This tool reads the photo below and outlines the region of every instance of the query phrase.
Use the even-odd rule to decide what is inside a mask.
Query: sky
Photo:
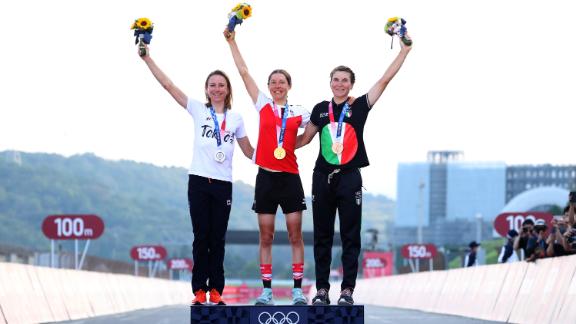
[[[266,80],[270,71],[282,67],[291,73],[293,82],[288,101],[311,109],[318,102],[331,98],[329,73],[336,65],[348,65],[355,71],[357,80],[351,94],[358,97],[366,93],[384,72],[399,50],[398,39],[391,50],[391,38],[383,30],[388,17],[403,16],[414,42],[413,49],[402,68],[371,111],[364,134],[370,165],[362,170],[366,192],[396,197],[396,172],[398,163],[424,161],[429,150],[463,150],[467,161],[500,161],[509,164],[573,164],[576,159],[572,126],[576,120],[576,61],[576,23],[572,1],[494,0],[315,1],[250,1],[254,15],[238,27],[236,38],[250,71],[261,90],[267,93]],[[203,100],[205,77],[213,70],[222,68],[231,78],[234,97],[233,109],[242,114],[252,143],[257,139],[257,114],[244,88],[222,34],[230,10],[237,1],[137,1],[7,0],[0,3],[0,150],[55,153],[67,156],[89,152],[110,160],[133,160],[163,166],[188,167],[192,158],[193,120],[157,82],[138,56],[130,26],[137,17],[149,17],[155,24],[150,54],[163,71],[190,97]],[[305,192],[310,193],[313,166],[318,153],[318,141],[316,137],[311,144],[296,151]],[[258,168],[237,149],[234,159],[234,178],[253,185]]]

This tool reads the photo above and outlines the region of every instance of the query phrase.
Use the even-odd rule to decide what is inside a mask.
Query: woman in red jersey
[[[225,30],[224,34],[230,47],[233,58],[247,90],[259,114],[259,136],[253,160],[259,167],[256,183],[253,210],[257,213],[260,233],[259,247],[261,274],[264,288],[255,305],[273,305],[273,299],[271,286],[272,272],[272,257],[271,253],[274,234],[275,215],[279,204],[285,216],[287,228],[292,251],[292,263],[294,286],[292,293],[293,305],[307,304],[301,288],[303,273],[304,247],[301,228],[302,220],[302,211],[306,209],[305,198],[294,151],[299,128],[305,127],[309,120],[310,113],[302,107],[288,104],[287,97],[292,84],[291,77],[286,71],[280,69],[272,71],[268,77],[268,88],[271,98],[260,91],[251,75],[235,41],[235,33]]]

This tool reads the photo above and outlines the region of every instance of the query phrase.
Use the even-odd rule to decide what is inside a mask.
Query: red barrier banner
[[[392,252],[367,252],[369,251],[363,253],[363,278],[371,278],[375,277],[388,276],[392,275],[393,269],[393,259]]]

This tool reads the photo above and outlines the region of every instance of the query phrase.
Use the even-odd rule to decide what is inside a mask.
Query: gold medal
[[[341,154],[343,151],[343,144],[339,142],[334,142],[332,145],[332,151],[336,154]]]
[[[286,150],[281,147],[277,147],[274,151],[274,157],[279,160],[284,159],[286,155]]]

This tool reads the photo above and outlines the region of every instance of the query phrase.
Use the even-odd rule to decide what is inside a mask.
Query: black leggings
[[[194,263],[192,274],[192,288],[194,293],[200,289],[208,291],[215,288],[221,295],[225,285],[224,272],[225,239],[232,202],[232,182],[216,180],[194,175],[189,175],[188,190],[188,199],[194,237],[192,250]]]

